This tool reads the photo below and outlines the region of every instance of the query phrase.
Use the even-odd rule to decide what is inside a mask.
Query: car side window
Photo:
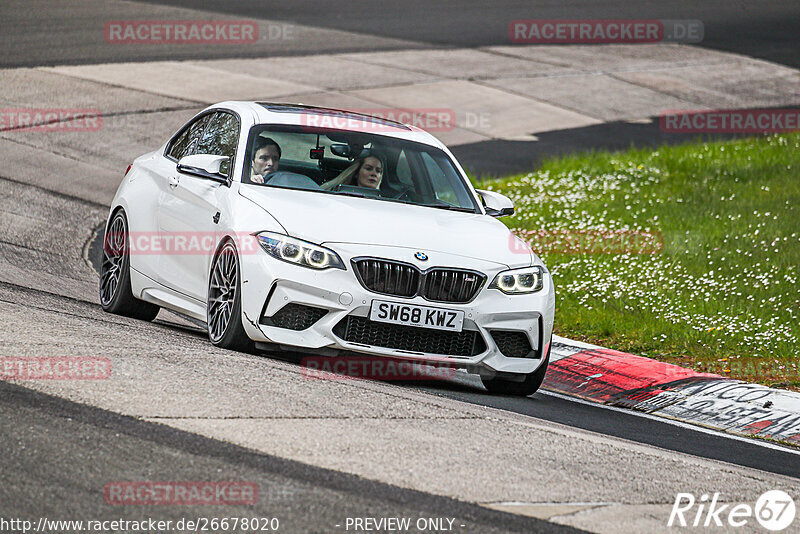
[[[193,151],[205,129],[211,117],[210,113],[198,118],[185,128],[177,138],[173,142],[167,151],[168,156],[179,161],[182,157],[195,153]]]
[[[220,171],[227,176],[229,175],[231,163],[234,158],[239,137],[239,122],[236,116],[230,113],[224,112],[216,112],[208,122],[204,132],[200,137],[192,154],[205,154],[225,156],[229,159],[221,165]]]

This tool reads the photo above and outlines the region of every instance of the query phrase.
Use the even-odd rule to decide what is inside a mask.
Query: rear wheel
[[[113,216],[106,229],[103,241],[103,256],[99,290],[101,307],[107,312],[149,321],[155,318],[159,310],[158,306],[138,299],[133,296],[131,287],[129,237],[127,220],[123,210],[119,210]]]
[[[508,379],[496,377],[495,378],[481,377],[482,383],[490,393],[497,394],[519,396],[529,396],[535,393],[540,388],[545,376],[549,362],[550,347],[553,339],[548,345],[548,353],[544,360],[537,370],[531,373],[524,375],[524,380],[520,381],[515,381]]]
[[[255,348],[254,342],[248,337],[242,324],[240,271],[237,251],[232,241],[228,241],[223,246],[214,259],[209,285],[207,308],[207,321],[209,337],[213,344],[223,348],[245,352],[253,352]]]

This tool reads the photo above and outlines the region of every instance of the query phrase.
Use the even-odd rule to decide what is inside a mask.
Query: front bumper
[[[378,294],[365,289],[358,281],[350,263],[351,257],[370,256],[406,261],[414,254],[405,249],[356,245],[327,245],[339,254],[347,268],[318,271],[277,260],[260,251],[241,256],[243,325],[248,336],[255,341],[280,345],[311,352],[346,351],[398,358],[441,362],[445,359],[454,366],[478,373],[532,373],[542,364],[542,355],[549,352],[548,344],[552,335],[555,301],[552,280],[547,272],[543,290],[529,295],[509,295],[487,287],[497,273],[507,269],[506,265],[431,252],[425,266],[457,266],[484,272],[489,279],[471,302],[463,304],[429,302],[422,297],[406,298]],[[407,346],[386,347],[354,342],[344,339],[342,322],[349,316],[368,319],[372,300],[424,305],[464,311],[463,331],[475,331],[482,340],[478,353],[459,356],[414,350]],[[268,320],[288,304],[299,304],[325,310],[325,314],[306,329],[296,330],[270,325]],[[493,330],[526,335],[533,352],[526,357],[508,357],[502,353],[492,334]],[[385,323],[371,323],[380,327]],[[419,327],[405,327],[424,330]]]

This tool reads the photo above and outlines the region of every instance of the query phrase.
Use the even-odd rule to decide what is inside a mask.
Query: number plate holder
[[[462,331],[465,312],[461,310],[456,310],[389,301],[373,300],[370,309],[370,320],[380,322],[457,332]]]

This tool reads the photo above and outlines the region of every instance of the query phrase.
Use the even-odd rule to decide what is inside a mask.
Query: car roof
[[[257,102],[253,101],[226,101],[211,106],[207,109],[222,108],[230,109],[244,116],[253,117],[253,124],[270,124],[318,127],[376,134],[419,142],[443,148],[443,144],[431,134],[415,126],[363,113],[346,110],[290,103]]]

